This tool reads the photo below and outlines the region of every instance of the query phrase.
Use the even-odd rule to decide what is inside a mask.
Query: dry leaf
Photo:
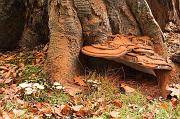
[[[22,110],[13,109],[13,112],[15,116],[19,117],[25,113],[25,112],[26,111]]]
[[[178,100],[176,98],[172,98],[171,100],[173,108],[174,107],[176,107],[178,103]]]
[[[168,105],[165,103],[161,103],[161,107],[166,110],[168,109]]]
[[[83,117],[86,115],[88,115],[86,114],[90,111],[89,110],[85,108],[81,108],[77,113],[76,111],[76,116]]]
[[[5,80],[4,83],[7,84],[11,83],[13,80],[14,79],[9,78]]]
[[[116,99],[113,101],[113,103],[114,105],[120,108],[122,107],[122,102],[120,100]]]
[[[3,60],[9,61],[12,60],[16,57],[16,53],[15,55],[10,56],[7,58]]]
[[[11,70],[9,70],[6,74],[4,78],[6,79],[10,77],[11,73]]]
[[[64,105],[60,107],[62,108],[61,112],[62,114],[67,116],[68,115],[71,113],[71,107],[68,105]]]
[[[2,116],[3,118],[4,119],[11,119],[8,113],[7,112],[3,112]]]
[[[0,79],[0,84],[4,83],[4,80],[2,79]]]
[[[135,89],[123,84],[121,84],[121,88],[122,86],[124,88],[126,93],[131,93],[135,91]]]
[[[16,100],[17,103],[22,105],[26,103],[22,100],[18,98]]]
[[[84,106],[82,105],[75,105],[77,106],[72,106],[72,110],[76,112],[80,111]]]
[[[111,113],[110,111],[110,116],[113,118],[117,118],[121,115],[119,115],[120,113],[116,111],[112,111]]]
[[[60,108],[53,107],[55,108],[53,108],[54,112],[52,113],[59,115],[57,116],[62,116],[61,111],[63,110]]]
[[[5,66],[0,66],[0,70],[3,70],[8,71],[9,69]]]
[[[65,90],[69,95],[74,96],[76,96],[77,93],[81,93],[83,91],[79,89],[79,87],[71,85],[72,86],[67,86],[66,85]]]
[[[87,85],[84,81],[80,76],[76,77],[75,76],[74,81],[75,83],[80,86],[87,86]]]

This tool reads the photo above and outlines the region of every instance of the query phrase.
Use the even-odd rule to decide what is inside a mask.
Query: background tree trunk
[[[161,27],[161,28],[164,32],[165,30],[166,25],[170,22],[174,23],[177,27],[177,29],[175,29],[176,32],[180,30],[180,0],[147,0],[148,3],[150,7],[155,18]]]
[[[22,34],[24,26],[24,19],[25,11],[25,7],[23,3],[23,0],[0,0],[0,50],[3,49],[11,49],[17,47],[18,44],[17,43],[19,40]]]
[[[42,43],[47,43],[48,39],[49,32],[48,25],[48,9],[47,4],[48,6],[48,0],[24,0],[24,5],[25,3],[26,9],[25,20],[24,29],[20,42],[19,41],[21,47],[33,48],[38,45]]]

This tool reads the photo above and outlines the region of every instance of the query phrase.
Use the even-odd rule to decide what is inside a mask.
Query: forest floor
[[[75,85],[79,85],[83,87],[86,91],[73,94],[73,89],[71,94],[65,92],[66,89],[58,82],[52,83],[48,80],[48,76],[44,70],[44,62],[45,64],[47,46],[41,46],[32,50],[25,50],[23,49],[10,52],[6,52],[0,53],[0,119],[39,119],[43,118],[52,119],[85,119],[89,118],[96,119],[109,119],[113,118],[128,119],[180,119],[180,106],[178,98],[172,98],[168,100],[163,99],[160,95],[158,86],[156,80],[149,78],[141,78],[140,72],[136,72],[134,76],[127,76],[124,72],[123,76],[119,76],[114,70],[106,70],[104,74],[99,74],[93,71],[89,71],[82,77],[76,77],[74,80]],[[177,49],[177,48],[173,45]]]

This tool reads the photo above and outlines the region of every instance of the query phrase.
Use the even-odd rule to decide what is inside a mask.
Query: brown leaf
[[[153,97],[151,96],[147,96],[146,99],[150,101],[151,100],[153,100]]]
[[[42,107],[44,108],[40,107],[42,108],[38,110],[43,114],[47,116],[51,116],[52,115],[52,111],[50,107]]]
[[[78,86],[74,86],[73,84],[70,86],[65,86],[65,90],[68,94],[72,96],[76,96],[77,93],[81,93],[83,91],[81,90],[80,90]]]
[[[8,113],[7,112],[3,112],[2,114],[2,118],[5,119],[11,119]]]
[[[7,58],[3,60],[9,61],[12,60],[16,57],[16,53],[15,55],[10,56]]]
[[[76,112],[80,111],[84,106],[82,105],[75,105],[77,106],[72,106],[72,110]]]
[[[120,108],[122,107],[122,102],[120,100],[116,99],[113,101],[113,103],[114,105]]]
[[[9,70],[6,74],[4,78],[6,79],[10,77],[11,73],[11,70]]]
[[[0,88],[0,94],[4,94],[2,93],[6,90],[4,88]]]
[[[17,103],[22,105],[26,103],[22,100],[18,98],[16,100]]]
[[[0,84],[4,83],[4,80],[2,79],[0,79]]]
[[[86,114],[90,111],[89,110],[85,108],[81,108],[77,113],[76,111],[76,116],[83,117],[86,115],[88,115]]]
[[[70,115],[71,111],[71,107],[68,105],[62,105],[61,108],[62,108],[61,112],[62,114],[68,116],[66,115]]]
[[[4,83],[7,84],[11,83],[13,80],[12,78],[9,78],[5,80]]]
[[[80,76],[76,77],[75,76],[74,81],[75,83],[80,86],[87,86],[87,85],[84,81]]]
[[[5,66],[0,66],[0,70],[4,70],[8,71],[9,69]]]
[[[14,116],[15,114],[18,118],[19,117],[25,113],[25,112],[26,111],[22,110],[13,109]]]
[[[122,86],[124,88],[126,93],[131,93],[135,91],[135,89],[123,84],[121,84],[121,88]]]
[[[176,98],[172,98],[171,100],[173,108],[174,107],[176,107],[178,103],[178,100]]]
[[[52,113],[59,115],[57,116],[62,116],[61,111],[63,110],[60,108],[55,107],[53,108],[54,112]]]

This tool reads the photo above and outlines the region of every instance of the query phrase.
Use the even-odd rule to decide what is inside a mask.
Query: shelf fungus
[[[121,63],[125,64],[126,65],[137,70],[156,76],[154,72],[155,69],[160,70],[171,70],[172,68],[172,66],[162,57],[156,53],[154,52],[153,43],[151,42],[151,38],[147,36],[129,36],[121,35],[117,34],[119,35],[112,36],[110,40],[104,43],[98,44],[93,44],[89,46],[84,46],[81,51],[82,51],[82,53],[89,56],[103,58]]]

